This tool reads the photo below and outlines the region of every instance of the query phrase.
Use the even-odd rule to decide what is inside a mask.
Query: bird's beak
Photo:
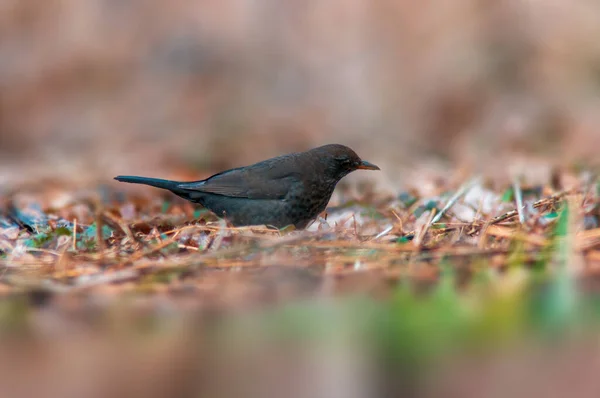
[[[359,169],[370,170],[379,170],[381,169],[377,166],[369,162],[365,161],[361,161],[361,162],[357,168]]]

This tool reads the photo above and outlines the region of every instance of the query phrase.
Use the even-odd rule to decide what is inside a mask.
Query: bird
[[[304,229],[325,210],[338,182],[348,174],[356,170],[381,170],[378,166],[363,160],[349,147],[338,144],[329,144],[301,152],[292,153],[272,158],[247,166],[230,169],[216,174],[204,180],[185,182],[135,176],[118,176],[114,179],[121,182],[147,185],[168,190],[177,195],[194,203],[198,203],[235,226],[264,225],[281,229],[292,225],[297,229]]]

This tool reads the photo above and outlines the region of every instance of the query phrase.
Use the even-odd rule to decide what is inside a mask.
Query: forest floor
[[[278,379],[272,371],[298,373],[290,358],[299,358],[306,384],[298,389],[306,393],[326,389],[313,366],[322,363],[322,372],[341,372],[341,377],[366,386],[371,373],[337,365],[355,362],[370,369],[384,389],[434,396],[443,391],[469,397],[504,386],[514,373],[497,371],[502,365],[535,361],[541,374],[560,371],[544,362],[545,354],[522,349],[524,342],[563,336],[570,345],[559,362],[568,368],[576,361],[595,360],[598,350],[589,340],[600,319],[598,308],[600,265],[600,187],[593,167],[580,166],[553,171],[542,184],[517,178],[504,185],[476,176],[418,182],[414,188],[389,196],[367,186],[357,191],[339,190],[328,210],[305,231],[281,230],[264,227],[233,228],[203,209],[152,189],[121,190],[120,185],[73,187],[61,182],[30,184],[4,190],[0,198],[0,294],[0,329],[4,337],[0,349],[9,352],[0,363],[0,379],[16,377],[33,363],[14,363],[13,358],[27,352],[37,360],[29,371],[53,375],[38,386],[59,396],[73,387],[70,371],[119,379],[110,388],[97,379],[87,378],[82,391],[153,396],[218,391],[223,397],[236,392],[228,380],[249,381],[217,365],[240,366],[244,374],[254,374],[252,386],[259,396]],[[478,384],[459,376],[472,366],[474,355],[480,372],[496,375]],[[134,392],[128,389],[130,377],[148,378],[150,373],[156,379]],[[18,391],[1,386],[14,396],[35,392],[27,383],[16,383]],[[567,376],[551,380],[556,392],[569,385]],[[540,385],[532,375],[528,387],[515,393],[525,396]],[[404,369],[403,377],[389,376],[379,368]],[[595,378],[582,375],[581,389],[588,388]],[[212,382],[198,384],[197,374],[209,375]],[[481,347],[497,354],[482,360]],[[240,349],[234,355],[227,348],[234,340]],[[139,367],[133,357],[156,365]],[[266,364],[264,369],[252,369],[255,361]],[[172,386],[173,373],[178,373],[178,387]],[[67,350],[72,360],[57,359]],[[450,357],[454,365],[439,365]],[[31,350],[33,340],[42,352]],[[90,358],[104,357],[102,364]],[[433,376],[436,382],[421,382]]]

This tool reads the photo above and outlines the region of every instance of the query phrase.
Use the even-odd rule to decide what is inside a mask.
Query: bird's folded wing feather
[[[254,199],[283,199],[291,188],[296,184],[301,182],[297,174],[287,171],[271,167],[257,167],[255,168],[245,168],[233,169],[220,174],[215,175],[203,181],[198,182],[184,183],[177,186],[179,188],[191,191],[196,191],[234,197]]]

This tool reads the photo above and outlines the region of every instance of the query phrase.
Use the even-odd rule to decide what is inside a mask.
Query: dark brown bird
[[[312,149],[305,152],[289,154],[265,160],[249,166],[231,169],[214,175],[204,180],[189,182],[181,182],[151,178],[130,176],[121,176],[114,178],[118,181],[148,185],[169,190],[180,197],[202,205],[217,215],[226,219],[236,226],[255,225],[266,225],[281,228],[292,225],[299,229],[304,228],[325,209],[337,183],[346,175],[358,169],[379,170],[379,167],[361,159],[353,150],[343,145],[331,144]]]

